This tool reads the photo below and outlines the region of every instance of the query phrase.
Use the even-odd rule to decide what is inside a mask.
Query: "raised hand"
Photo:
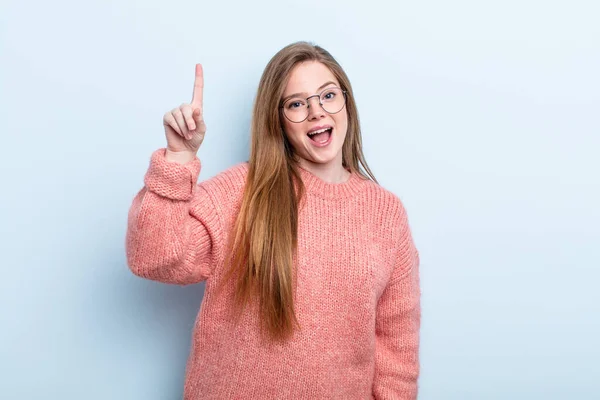
[[[184,103],[170,111],[164,114],[163,121],[167,143],[167,153],[182,155],[184,159],[192,159],[196,154],[204,139],[206,128],[203,117],[203,92],[204,82],[202,64],[196,64],[195,77],[193,95],[191,103]]]

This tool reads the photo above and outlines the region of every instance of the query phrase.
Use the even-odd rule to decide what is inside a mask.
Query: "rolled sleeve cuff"
[[[193,160],[184,165],[166,160],[165,155],[166,148],[163,148],[156,151],[152,154],[149,167],[144,179],[144,183],[147,189],[159,195],[170,199],[187,201],[192,199],[196,186],[201,167],[200,161],[197,157]]]

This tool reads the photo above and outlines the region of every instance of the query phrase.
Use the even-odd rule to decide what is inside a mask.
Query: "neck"
[[[322,180],[328,183],[342,183],[348,181],[351,173],[343,167],[341,163],[331,163],[325,164],[313,163],[303,159],[300,162],[300,167],[310,172]]]

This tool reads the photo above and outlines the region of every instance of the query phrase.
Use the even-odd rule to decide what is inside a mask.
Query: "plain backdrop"
[[[198,156],[204,161],[200,181],[248,158],[251,109],[260,75],[270,58],[284,45],[306,39],[327,48],[347,71],[353,85],[361,119],[366,158],[381,184],[402,198],[421,257],[422,311],[420,400],[600,399],[600,296],[597,283],[600,279],[600,78],[600,5],[595,1],[367,1],[237,2],[101,0],[3,1],[0,10],[0,100],[1,166],[0,399],[181,399],[192,325],[203,296],[204,284],[185,287],[156,283],[133,276],[127,268],[124,247],[127,213],[133,197],[141,188],[151,152],[165,145],[162,117],[167,110],[191,100],[195,62],[204,64],[206,138]]]

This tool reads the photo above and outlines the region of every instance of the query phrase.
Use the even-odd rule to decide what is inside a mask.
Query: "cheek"
[[[303,123],[292,123],[288,121],[287,121],[284,126],[289,135],[296,137],[302,133],[304,131],[305,127]]]
[[[299,142],[301,139],[300,135],[304,134],[302,133],[302,129],[298,126],[300,124],[293,124],[286,120],[283,124],[284,131],[286,136],[290,142],[295,143]]]
[[[347,134],[348,124],[348,122],[347,113],[340,113],[340,114],[336,116],[336,120],[335,121],[336,125],[340,130],[343,134]]]

